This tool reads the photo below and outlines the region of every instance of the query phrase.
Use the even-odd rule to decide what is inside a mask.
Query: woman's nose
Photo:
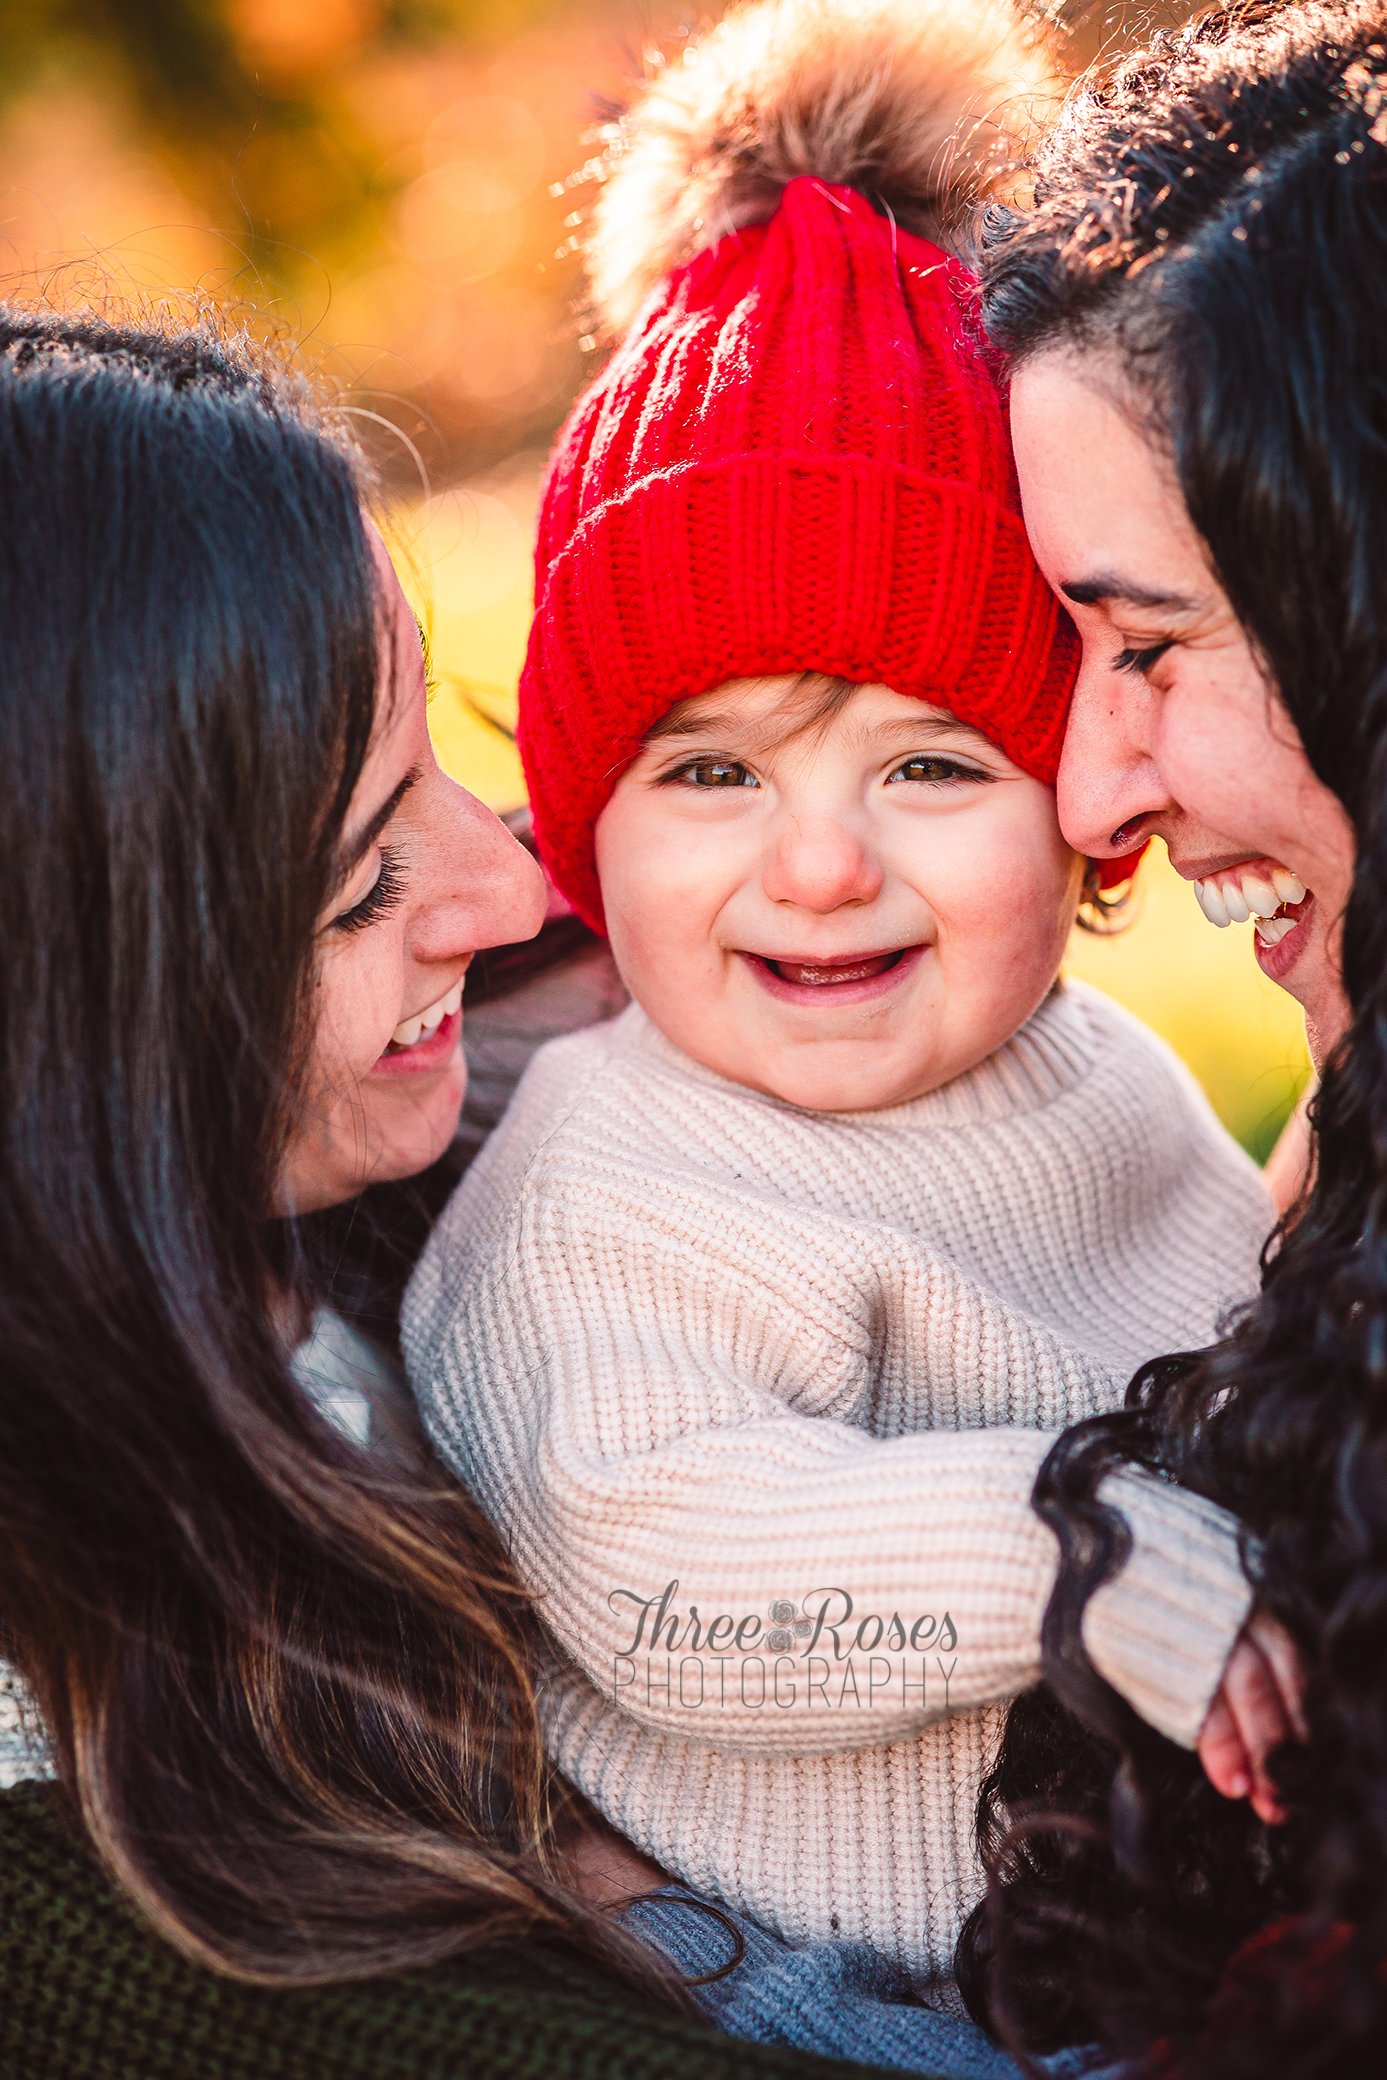
[[[845,905],[871,902],[882,888],[883,874],[873,851],[847,822],[833,815],[788,814],[775,834],[763,873],[764,892],[771,901],[811,911],[829,912]]]
[[[464,789],[439,775],[440,793],[437,811],[429,820],[412,949],[418,960],[450,959],[489,947],[527,940],[538,932],[546,911],[546,887],[538,864],[492,811]]]
[[[1092,858],[1114,857],[1132,850],[1142,837],[1149,835],[1152,821],[1173,805],[1149,749],[1152,693],[1144,680],[1099,666],[1081,671],[1068,720],[1057,781],[1057,808],[1064,837],[1076,850]]]

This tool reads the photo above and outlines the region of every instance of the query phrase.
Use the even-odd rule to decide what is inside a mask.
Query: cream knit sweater
[[[1188,1074],[1150,1033],[1094,991],[1068,984],[985,1064],[932,1095],[874,1114],[813,1115],[728,1082],[682,1056],[638,1010],[543,1048],[432,1237],[405,1304],[405,1359],[435,1444],[500,1525],[559,1645],[545,1702],[554,1759],[619,1829],[683,1880],[751,1913],[790,1939],[865,1938],[918,1976],[947,1972],[961,1917],[980,1889],[971,1820],[1008,1698],[1034,1680],[1057,1548],[1028,1499],[1055,1431],[1116,1401],[1140,1360],[1211,1340],[1225,1308],[1251,1295],[1272,1211],[1255,1168],[1226,1138]],[[1141,1476],[1119,1475],[1104,1489],[1133,1525],[1133,1557],[1090,1606],[1085,1637],[1099,1667],[1153,1725],[1192,1745],[1248,1603],[1232,1525],[1207,1503]]]

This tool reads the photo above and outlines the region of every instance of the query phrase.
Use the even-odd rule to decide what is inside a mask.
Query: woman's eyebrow
[[[1198,611],[1198,603],[1180,595],[1152,589],[1127,580],[1116,574],[1100,574],[1088,579],[1060,582],[1059,589],[1068,600],[1077,605],[1105,604],[1115,601],[1141,608],[1190,616]]]
[[[407,794],[420,778],[422,769],[415,765],[402,779],[365,825],[345,845],[340,859],[339,872],[343,876],[350,874],[381,834],[394,815]]]

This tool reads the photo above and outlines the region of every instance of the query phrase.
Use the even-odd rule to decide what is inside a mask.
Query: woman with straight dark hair
[[[432,1164],[453,1138],[464,1087],[458,996],[474,951],[533,933],[544,908],[538,871],[493,816],[441,774],[429,749],[419,635],[364,508],[360,459],[299,383],[212,327],[179,333],[0,308],[0,1076],[0,1637],[57,1783],[26,1782],[0,1796],[0,2068],[14,2076],[391,2073],[791,2073],[804,2060],[710,2039],[668,1970],[573,1889],[535,1725],[531,1614],[487,1525],[453,1486],[342,1434],[293,1355],[323,1297],[309,1215]]]
[[[991,335],[1014,359],[1012,414],[1028,524],[1043,568],[1076,617],[1085,653],[1058,789],[1069,841],[1101,857],[1160,834],[1214,923],[1253,919],[1261,967],[1301,1001],[1321,1073],[1313,1176],[1267,1253],[1262,1299],[1220,1347],[1151,1364],[1133,1381],[1127,1410],[1070,1432],[1044,1468],[1036,1497],[1066,1556],[1047,1620],[1047,1686],[1015,1706],[981,1816],[996,1890],[964,1938],[962,1972],[974,2009],[1031,2048],[1098,2037],[1135,2059],[1162,2040],[1161,2071],[1298,2080],[1380,2073],[1387,2044],[1387,939],[1382,892],[1387,883],[1387,9],[1377,0],[1227,5],[1083,85],[1037,159],[1033,202],[989,215],[983,289]],[[1079,1629],[1084,1602],[1121,1556],[1112,1520],[1093,1498],[1104,1472],[1121,1459],[1162,1469],[1240,1514],[1258,1593],[1303,1657],[1307,1743],[1286,1745],[1260,1782],[1231,1721],[1222,1728],[1221,1799],[1196,1765],[1140,1725],[1087,1662]]]

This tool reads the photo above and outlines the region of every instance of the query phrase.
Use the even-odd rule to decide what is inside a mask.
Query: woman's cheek
[[[1268,750],[1265,738],[1249,744],[1245,717],[1220,696],[1218,687],[1194,682],[1196,674],[1190,673],[1168,692],[1160,706],[1151,745],[1152,760],[1169,795],[1186,814],[1224,838],[1236,839],[1248,807],[1248,774],[1257,772]]]
[[[403,962],[400,951],[391,945],[369,945],[369,933],[362,940],[338,950],[325,961],[320,977],[318,1034],[315,1052],[321,1085],[342,1095],[354,1087],[374,1068],[406,1010],[402,1002]]]

